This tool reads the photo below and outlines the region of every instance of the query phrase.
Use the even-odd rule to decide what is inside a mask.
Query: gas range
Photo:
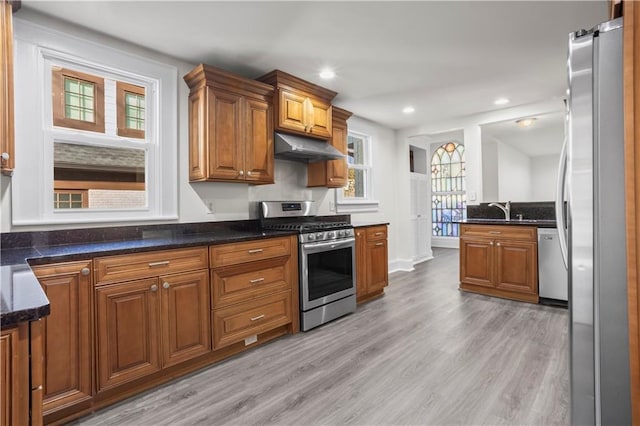
[[[328,216],[320,217],[316,216],[317,210],[313,201],[287,201],[285,202],[261,202],[259,208],[262,229],[298,231],[299,251],[300,318],[302,331],[306,331],[332,320],[356,311],[355,280],[355,241],[354,230],[347,216]]]
[[[261,202],[260,209],[261,226],[265,229],[295,231],[299,233],[299,243],[305,243],[318,241],[337,240],[354,237],[354,233],[353,226],[348,222],[338,219],[334,220],[330,217],[324,217],[322,221],[317,220],[316,212],[316,208],[313,201],[301,201],[297,202]],[[344,218],[341,215],[337,218]]]

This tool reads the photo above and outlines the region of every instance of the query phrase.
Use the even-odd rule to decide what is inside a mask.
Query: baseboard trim
[[[429,255],[419,258],[417,258],[413,260],[413,264],[414,266],[421,263],[431,260],[435,257],[433,255]]]
[[[396,259],[389,262],[388,268],[390,273],[398,272],[402,271],[403,272],[410,272],[414,270],[413,266],[414,264],[413,260],[407,259]]]
[[[459,238],[449,237],[432,237],[431,243],[431,247],[449,248],[453,248],[458,249],[459,247]]]

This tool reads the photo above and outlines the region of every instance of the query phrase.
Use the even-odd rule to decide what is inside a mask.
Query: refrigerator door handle
[[[563,262],[566,268],[568,268],[567,232],[568,232],[566,221],[564,204],[566,184],[567,164],[567,137],[565,137],[560,156],[558,171],[556,193],[556,201],[555,206],[558,234],[558,239],[560,246]]]

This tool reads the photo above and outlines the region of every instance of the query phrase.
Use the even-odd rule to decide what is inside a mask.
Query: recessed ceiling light
[[[402,112],[406,114],[410,114],[414,112],[415,112],[415,108],[411,106],[407,106],[402,109]]]
[[[495,106],[496,105],[504,105],[509,103],[510,101],[509,99],[505,98],[499,98],[494,101]]]
[[[515,121],[515,123],[519,126],[524,128],[529,127],[533,125],[536,119],[537,118],[523,118],[525,119],[520,119]]]
[[[319,76],[323,79],[333,79],[335,76],[335,72],[332,70],[328,68],[324,68],[319,74]]]

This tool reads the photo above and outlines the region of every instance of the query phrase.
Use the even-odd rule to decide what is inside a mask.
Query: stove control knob
[[[309,234],[308,236],[308,240],[312,241],[315,240],[315,234]]]
[[[323,237],[323,233],[320,232],[316,234],[316,238],[317,240],[321,240],[325,239]]]
[[[341,237],[345,237],[345,232],[344,230],[340,230],[339,232],[338,230],[338,236]]]
[[[336,237],[336,233],[335,231],[331,231],[329,232],[328,233],[327,238],[335,239]]]

